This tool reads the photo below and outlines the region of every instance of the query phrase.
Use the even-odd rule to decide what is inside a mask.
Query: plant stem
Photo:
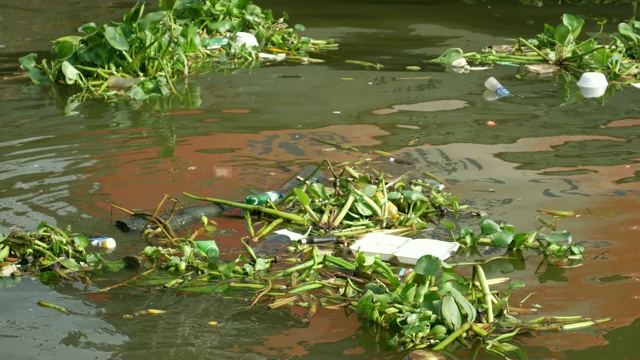
[[[196,200],[207,201],[213,203],[235,207],[246,210],[263,212],[264,213],[280,217],[298,224],[305,225],[307,224],[303,217],[297,215],[284,212],[260,206],[241,203],[219,199],[199,196],[183,192],[184,195],[188,197]]]
[[[487,307],[487,322],[491,324],[494,320],[493,308],[490,290],[487,281],[484,271],[480,265],[475,265],[475,267],[479,282],[481,286],[484,298],[485,298],[485,304]]]

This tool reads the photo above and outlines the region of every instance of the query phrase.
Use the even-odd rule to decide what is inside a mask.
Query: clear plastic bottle
[[[275,191],[271,191],[258,194],[252,194],[245,197],[245,203],[253,205],[261,205],[265,204],[269,201],[273,202],[283,197],[283,194]]]
[[[499,98],[506,96],[510,94],[508,90],[496,79],[493,77],[489,77],[485,82],[484,84],[487,89],[492,91],[495,92],[496,96]]]

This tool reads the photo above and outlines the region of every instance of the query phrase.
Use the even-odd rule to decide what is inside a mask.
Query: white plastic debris
[[[236,44],[239,46],[245,46],[248,48],[256,47],[260,46],[256,38],[253,34],[245,32],[240,32],[236,33]]]

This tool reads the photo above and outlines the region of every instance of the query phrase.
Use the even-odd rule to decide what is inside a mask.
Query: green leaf
[[[469,302],[463,294],[454,289],[449,292],[455,299],[458,305],[463,309],[467,316],[467,320],[465,321],[471,322],[475,321],[477,315],[477,311],[475,307]]]
[[[453,331],[457,330],[462,324],[461,315],[455,300],[452,295],[447,295],[442,299],[441,308],[441,317],[444,324],[447,328]]]
[[[553,231],[552,233],[548,235],[543,233],[539,234],[542,235],[547,241],[552,242],[565,242],[563,241],[571,242],[572,237],[570,232],[568,231]]]
[[[0,261],[3,261],[8,257],[10,249],[9,246],[5,245],[0,245],[1,246],[0,251]]]
[[[357,201],[352,205],[354,205],[359,214],[364,215],[362,216],[368,217],[373,215],[373,212],[370,207],[366,204],[362,202],[358,201]]]
[[[512,241],[514,237],[514,233],[510,231],[500,231],[494,235],[491,241],[491,245],[498,247],[507,248]]]
[[[33,68],[34,68],[36,62],[37,54],[33,53],[29,54],[19,58],[19,62],[21,67],[25,70],[29,70]]]
[[[173,10],[178,2],[177,0],[160,0],[158,6],[158,8],[162,10],[169,11]]]
[[[64,76],[65,74],[66,79],[65,79],[67,84],[73,84],[78,80],[81,75],[79,71],[68,62],[65,60],[62,64],[62,69]]]
[[[401,192],[405,199],[407,199],[409,202],[422,201],[428,202],[430,200],[420,192],[411,190],[405,190]]]
[[[425,276],[435,276],[441,265],[441,259],[432,255],[424,255],[419,258],[416,263],[414,270],[416,273]]]
[[[301,204],[307,206],[311,203],[311,201],[309,197],[302,189],[298,188],[294,188],[294,192],[296,196],[296,197]]]
[[[480,226],[482,235],[492,235],[497,233],[502,230],[501,229],[499,225],[494,221],[489,218],[485,218],[481,221]]]
[[[137,2],[131,10],[124,15],[123,19],[125,24],[130,26],[134,24],[141,18],[144,11],[144,2]]]
[[[580,19],[570,14],[563,14],[563,24],[567,26],[571,33],[572,40],[575,42],[577,39],[585,22],[583,19]]]
[[[61,259],[60,262],[63,265],[68,269],[72,271],[77,271],[79,268],[79,264],[73,259]]]
[[[98,31],[98,27],[97,26],[94,22],[90,22],[83,25],[78,28],[78,31],[87,35],[93,34],[94,32]]]
[[[40,273],[39,278],[42,283],[46,285],[53,283],[54,281],[58,281],[60,277],[58,273],[54,271],[45,271]]]
[[[408,283],[403,286],[402,290],[400,295],[405,305],[412,305],[415,297],[416,290],[417,284],[415,283]]]
[[[300,24],[295,24],[294,27],[297,31],[304,31],[306,29],[304,25]]]
[[[449,65],[454,61],[463,57],[462,55],[464,54],[463,50],[459,48],[450,48],[437,58],[432,60],[428,60],[428,62],[439,62],[445,65]]]
[[[516,288],[520,288],[525,287],[525,283],[521,281],[516,281],[511,283],[510,283],[507,289],[507,292],[509,292],[514,289]]]
[[[318,199],[322,200],[327,199],[327,194],[326,189],[324,185],[320,183],[314,183],[307,187],[307,188],[312,196],[317,199]]]
[[[73,237],[73,242],[74,240],[75,245],[78,249],[82,249],[86,248],[89,244],[90,242],[87,236],[85,235],[77,235]]]
[[[442,219],[438,224],[451,231],[452,231],[455,229],[456,225],[455,223],[451,221],[446,219]]]
[[[554,35],[554,40],[564,47],[568,47],[573,41],[570,28],[563,24],[559,24],[556,28]]]
[[[113,26],[104,25],[105,31],[105,37],[111,46],[116,49],[122,51],[129,50],[130,47],[126,39],[120,26],[117,27]]]

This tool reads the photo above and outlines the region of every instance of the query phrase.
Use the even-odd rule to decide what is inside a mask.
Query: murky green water
[[[189,81],[193,96],[187,103],[175,98],[144,104],[108,104],[92,100],[76,108],[71,116],[64,94],[46,93],[18,81],[0,81],[0,231],[15,227],[32,230],[41,220],[80,231],[110,235],[119,240],[115,256],[132,253],[144,246],[137,237],[118,233],[109,222],[109,202],[129,208],[152,208],[167,194],[191,193],[238,199],[249,190],[275,188],[292,174],[284,171],[324,159],[353,160],[359,156],[328,150],[328,146],[310,140],[315,137],[394,152],[447,180],[454,194],[521,228],[536,227],[535,208],[571,209],[581,216],[563,222],[588,249],[590,259],[581,268],[567,269],[551,266],[538,269],[536,256],[519,263],[492,262],[488,276],[511,276],[528,284],[512,296],[517,301],[536,291],[530,302],[541,304],[548,315],[612,316],[614,321],[593,331],[525,337],[519,343],[532,358],[580,359],[635,358],[633,336],[639,330],[637,248],[634,242],[640,232],[638,143],[640,132],[637,101],[640,91],[631,87],[614,91],[603,100],[583,99],[573,81],[564,77],[516,79],[517,68],[504,66],[462,75],[431,66],[418,73],[404,70],[455,46],[471,51],[517,36],[529,37],[540,31],[544,22],[556,23],[562,13],[622,19],[630,14],[630,5],[599,7],[522,7],[519,3],[487,2],[472,5],[445,1],[321,1],[257,2],[290,15],[290,24],[304,23],[310,37],[338,39],[342,49],[327,55],[325,65],[287,65],[240,72],[234,75],[210,74]],[[204,295],[179,295],[160,289],[145,291],[124,287],[97,296],[92,290],[115,283],[116,279],[98,278],[91,289],[69,284],[51,287],[26,279],[0,290],[0,309],[5,320],[0,339],[3,354],[12,359],[68,358],[127,359],[209,358],[214,359],[339,358],[360,359],[389,358],[365,326],[337,311],[322,311],[307,324],[286,310],[247,309],[250,299]],[[14,71],[18,57],[30,52],[47,53],[50,39],[73,32],[78,25],[88,21],[102,22],[121,16],[134,2],[73,2],[53,8],[43,2],[2,2],[0,16],[0,70],[5,76]],[[483,81],[493,75],[518,96],[487,103],[483,98]],[[221,227],[230,229],[220,236],[221,245],[233,252],[244,227],[232,221],[220,221]],[[121,316],[146,308],[161,308],[170,312],[161,316],[126,319]],[[68,316],[35,305],[40,299],[68,307],[74,315]],[[346,58],[384,64],[379,72],[344,63]],[[428,111],[446,103],[450,110]],[[385,109],[408,109],[385,114]],[[120,274],[123,280],[136,274]],[[217,327],[206,325],[215,319]]]

